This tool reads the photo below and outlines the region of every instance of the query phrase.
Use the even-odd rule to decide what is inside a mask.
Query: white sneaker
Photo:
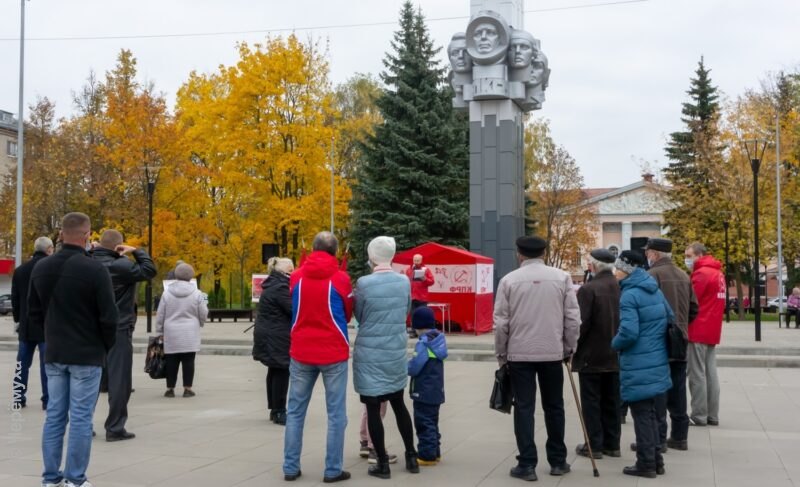
[[[55,483],[46,483],[44,482],[40,485],[43,487],[62,487],[64,486],[63,479],[61,482]]]
[[[63,487],[95,487],[87,480],[80,484],[75,484],[70,481],[66,480],[65,480],[63,484]]]

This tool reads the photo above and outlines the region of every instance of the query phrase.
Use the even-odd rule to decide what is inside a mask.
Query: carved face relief
[[[480,23],[475,30],[473,36],[477,50],[483,54],[489,54],[498,46],[499,36],[496,26],[490,23]]]
[[[448,52],[450,61],[453,71],[457,73],[467,73],[471,71],[472,67],[472,60],[467,51],[466,43],[465,41],[457,42],[455,41],[451,43]]]
[[[508,56],[509,64],[512,68],[524,68],[530,65],[534,55],[535,54],[534,47],[528,39],[519,37],[511,37]]]

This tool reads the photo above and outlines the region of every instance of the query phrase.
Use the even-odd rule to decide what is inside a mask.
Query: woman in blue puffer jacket
[[[637,451],[636,465],[622,469],[625,474],[650,478],[664,473],[664,464],[660,449],[659,432],[654,399],[671,388],[670,372],[666,344],[667,325],[672,316],[672,312],[656,281],[642,268],[645,263],[644,257],[632,251],[623,251],[615,263],[617,277],[621,287],[620,310],[620,327],[611,344],[619,353],[621,397],[623,401],[629,403],[634,422]]]
[[[392,237],[377,237],[368,244],[369,261],[373,269],[372,274],[360,278],[357,282],[355,293],[355,315],[359,325],[353,353],[353,367],[354,387],[366,407],[368,431],[377,457],[377,464],[369,467],[368,474],[383,479],[390,479],[389,458],[385,450],[384,433],[380,412],[382,402],[388,401],[394,412],[405,447],[406,469],[414,474],[419,472],[417,456],[413,441],[413,427],[410,415],[405,405],[403,392],[407,384],[407,344],[406,319],[411,306],[410,283],[407,277],[392,270],[391,263],[397,247]]]

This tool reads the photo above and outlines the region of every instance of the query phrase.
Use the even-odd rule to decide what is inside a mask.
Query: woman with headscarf
[[[269,277],[262,282],[262,292],[259,300],[257,316],[255,321],[254,330],[253,358],[268,367],[266,378],[267,404],[270,411],[270,420],[276,424],[286,425],[286,403],[289,384],[289,356],[292,310],[292,301],[289,289],[289,277],[294,268],[292,260],[287,258],[278,258],[272,257],[268,264]]]
[[[182,397],[193,397],[196,393],[192,390],[195,367],[195,355],[200,349],[200,329],[204,324],[208,316],[207,295],[199,290],[191,281],[195,274],[192,266],[184,263],[176,266],[175,275],[177,282],[173,283],[164,291],[157,310],[156,323],[156,332],[163,337],[166,366],[167,390],[164,397],[175,397],[174,390],[177,380],[178,371],[181,367],[184,391]]]
[[[404,390],[407,384],[407,346],[406,319],[411,305],[410,284],[405,276],[393,271],[391,264],[396,248],[394,238],[383,236],[372,239],[367,248],[372,274],[358,279],[355,292],[355,315],[359,325],[353,353],[353,373],[355,389],[367,409],[368,429],[377,458],[377,464],[369,466],[368,475],[384,479],[390,479],[389,459],[385,447],[384,430],[380,413],[381,402],[388,401],[394,412],[405,448],[406,469],[412,473],[419,473],[417,454],[414,446],[412,421],[404,400]]]

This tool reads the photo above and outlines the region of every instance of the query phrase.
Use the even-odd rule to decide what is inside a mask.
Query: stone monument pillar
[[[455,91],[454,107],[469,111],[470,135],[469,142],[470,166],[470,250],[495,259],[495,282],[517,267],[515,240],[524,233],[524,195],[523,132],[526,113],[541,108],[549,78],[548,60],[541,50],[540,41],[523,29],[523,0],[471,0],[471,18],[465,32],[454,34],[448,49],[451,66],[450,81]]]

